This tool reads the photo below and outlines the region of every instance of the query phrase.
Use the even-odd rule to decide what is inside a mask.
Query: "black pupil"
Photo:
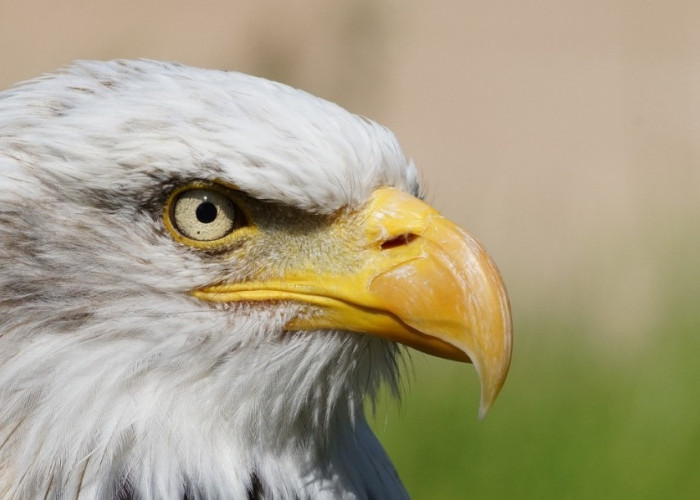
[[[196,216],[198,221],[202,223],[207,224],[212,222],[216,219],[218,211],[215,205],[208,201],[203,201],[196,209]]]

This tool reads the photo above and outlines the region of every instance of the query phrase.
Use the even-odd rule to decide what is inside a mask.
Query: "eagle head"
[[[304,92],[251,76],[151,61],[83,62],[0,94],[0,496],[15,498],[403,498],[406,494],[392,466],[365,421],[362,402],[375,396],[382,382],[396,390],[403,344],[444,358],[473,362],[481,381],[481,413],[487,409],[503,384],[510,360],[511,326],[507,296],[499,273],[479,243],[421,200],[417,171],[387,129]]]

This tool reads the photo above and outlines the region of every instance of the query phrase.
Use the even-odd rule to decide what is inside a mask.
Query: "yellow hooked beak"
[[[309,306],[305,313],[291,320],[285,327],[290,330],[340,329],[380,336],[440,357],[473,363],[480,377],[481,387],[480,416],[484,415],[496,397],[505,380],[511,357],[511,315],[506,291],[497,268],[474,238],[417,198],[392,188],[382,188],[375,191],[367,205],[350,219],[337,222],[328,237],[338,237],[338,232],[352,241],[352,252],[359,257],[349,270],[340,265],[336,271],[318,270],[311,262],[300,269],[286,270],[282,279],[219,284],[195,290],[192,294],[201,299],[217,302],[254,301],[295,301]]]

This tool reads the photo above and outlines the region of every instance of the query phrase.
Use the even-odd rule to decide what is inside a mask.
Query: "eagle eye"
[[[176,196],[172,203],[171,216],[173,225],[178,232],[187,238],[198,241],[214,241],[225,237],[235,229],[244,225],[243,215],[229,196],[216,189],[194,188],[183,191]]]

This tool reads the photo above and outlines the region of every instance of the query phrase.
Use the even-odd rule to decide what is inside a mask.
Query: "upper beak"
[[[309,268],[286,271],[282,279],[219,284],[195,290],[192,294],[201,299],[220,302],[247,301],[292,300],[309,305],[308,312],[293,319],[287,325],[288,330],[341,329],[381,336],[438,356],[473,363],[480,377],[481,387],[480,417],[484,415],[502,387],[510,364],[512,335],[511,316],[505,287],[496,266],[473,237],[442,216],[433,208],[414,197],[392,188],[380,188],[374,192],[368,204],[354,217],[337,221],[332,229],[333,237],[348,238],[350,251],[361,253],[359,263],[350,270],[332,272]]]

